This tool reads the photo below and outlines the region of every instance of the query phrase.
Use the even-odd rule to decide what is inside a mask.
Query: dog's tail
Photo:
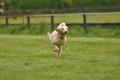
[[[48,31],[47,36],[48,40],[50,40],[50,35],[51,35]]]

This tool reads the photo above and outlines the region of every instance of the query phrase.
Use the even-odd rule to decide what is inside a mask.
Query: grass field
[[[38,35],[39,36],[23,35],[0,35],[0,80],[120,80],[120,39],[110,38],[95,38],[75,37],[68,37],[68,41],[66,45],[63,46],[63,52],[61,57],[56,57],[56,53],[54,52],[53,51],[53,47],[47,39],[46,36],[42,36]]]

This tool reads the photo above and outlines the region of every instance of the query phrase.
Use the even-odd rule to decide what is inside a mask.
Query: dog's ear
[[[58,29],[55,30],[58,31]]]
[[[59,28],[57,28],[56,31],[59,31]]]

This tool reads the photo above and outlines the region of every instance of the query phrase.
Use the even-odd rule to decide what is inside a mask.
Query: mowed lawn
[[[56,53],[54,52],[53,51],[53,47],[49,41],[47,40],[46,36],[42,36],[38,35],[39,36],[29,35],[0,35],[0,80],[120,80],[120,39],[114,38],[95,38],[75,37],[68,37],[68,39],[67,44],[63,46],[63,52],[61,57],[56,57]]]

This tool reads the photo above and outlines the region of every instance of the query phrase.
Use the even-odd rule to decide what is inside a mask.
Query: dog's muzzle
[[[65,31],[64,34],[67,34],[68,32],[69,31]]]

